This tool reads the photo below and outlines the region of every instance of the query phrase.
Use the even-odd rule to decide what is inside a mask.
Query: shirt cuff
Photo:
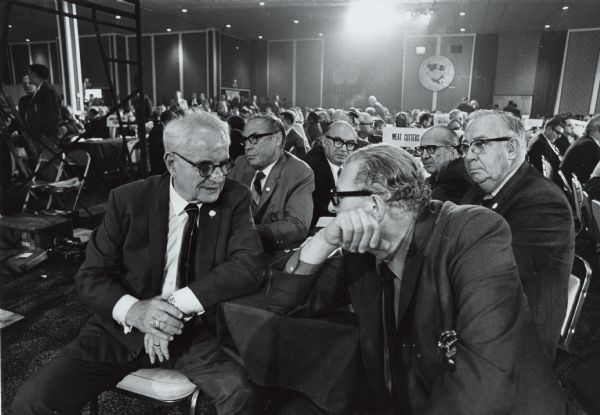
[[[172,300],[169,298],[169,302],[181,311],[184,315],[199,315],[204,313],[205,311],[202,305],[198,299],[194,294],[188,287],[184,287],[172,293]]]
[[[140,300],[128,294],[126,294],[119,299],[113,308],[112,312],[112,316],[119,324],[123,326],[124,332],[126,334],[132,331],[132,326],[126,324],[125,319],[128,312],[133,305]]]

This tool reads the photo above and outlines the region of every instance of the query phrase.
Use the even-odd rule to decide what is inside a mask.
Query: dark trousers
[[[45,366],[31,376],[18,390],[11,405],[14,414],[20,415],[37,414],[79,414],[86,403],[104,391],[113,387],[126,375],[138,369],[152,367],[147,355],[143,352],[132,361],[123,363],[105,363],[82,357],[91,355],[86,352],[81,353],[81,346],[90,347],[90,341],[81,335],[70,343]],[[250,382],[244,369],[228,357],[218,346],[216,338],[203,336],[202,340],[193,342],[183,355],[172,356],[169,361],[153,366],[178,369],[211,398],[219,414],[251,414],[258,413],[259,405],[254,385]],[[116,341],[112,337],[101,341]]]

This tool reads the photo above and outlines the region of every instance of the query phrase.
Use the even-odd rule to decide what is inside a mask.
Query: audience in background
[[[564,173],[567,180],[570,180],[573,174],[579,179],[581,183],[586,183],[589,179],[592,172],[595,167],[600,160],[600,115],[596,115],[588,120],[585,131],[585,135],[576,140],[568,149],[560,166],[561,169]]]
[[[230,130],[230,141],[229,152],[231,160],[234,161],[240,156],[244,154],[245,152],[243,141],[244,141],[243,130],[245,125],[245,121],[242,117],[236,116],[230,116],[227,120]]]
[[[360,112],[358,115],[358,129],[357,133],[360,138],[368,142],[372,142],[373,130],[373,116],[366,112]]]
[[[550,178],[559,185],[563,184],[558,174],[559,174],[559,169],[562,158],[560,151],[556,146],[555,143],[564,131],[565,123],[562,117],[556,116],[546,122],[543,132],[537,135],[529,144],[529,150],[527,154],[528,161],[541,173],[546,177]]]
[[[460,102],[457,106],[456,109],[460,110],[461,112],[465,112],[469,114],[474,111],[474,108],[470,105],[467,97],[462,97]]]
[[[458,109],[453,109],[448,113],[449,121],[447,127],[453,131],[462,130],[464,129],[464,116],[462,111]]]
[[[512,115],[499,111],[488,110],[475,112],[473,121],[466,127],[463,141],[464,155],[467,171],[476,184],[463,198],[463,203],[483,205],[502,215],[509,225],[512,233],[512,245],[523,289],[527,297],[544,353],[550,363],[554,360],[567,305],[568,282],[574,255],[574,223],[569,203],[559,187],[548,180],[526,161],[527,149],[525,141],[523,123]],[[549,128],[561,125],[556,121],[552,121]]]
[[[282,121],[272,114],[260,113],[250,117],[243,130],[245,151],[245,155],[239,157],[231,174],[231,178],[249,187],[252,194],[252,213],[266,252],[269,253],[297,246],[304,240],[310,227],[313,209],[312,193],[314,189],[314,174],[308,165],[284,149],[286,133]]]
[[[420,146],[416,148],[415,155],[420,156],[421,160],[426,171],[431,175],[426,182],[432,189],[432,198],[441,201],[451,201],[455,203],[459,203],[469,188],[473,184],[466,170],[464,162],[461,156],[459,137],[450,128],[443,126],[438,126],[429,128],[421,137]]]
[[[289,110],[280,111],[280,115],[285,131],[285,137],[284,150],[296,156],[301,159],[305,157],[309,149],[304,140],[296,131],[293,127],[296,115],[293,111]]]

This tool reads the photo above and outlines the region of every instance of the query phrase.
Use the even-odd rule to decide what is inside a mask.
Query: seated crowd
[[[338,342],[354,342],[359,364],[352,376],[343,379],[322,377],[322,385],[272,384],[292,390],[278,410],[283,414],[370,413],[409,414],[566,414],[567,401],[553,368],[567,306],[568,281],[575,252],[575,221],[558,172],[575,175],[594,198],[600,191],[600,114],[589,118],[582,138],[567,130],[570,117],[554,116],[530,142],[514,102],[502,110],[480,110],[477,101],[464,99],[449,115],[448,126],[433,126],[433,112],[417,110],[392,114],[372,95],[363,109],[286,108],[276,95],[272,101],[254,97],[214,100],[195,94],[189,103],[177,92],[168,107],[156,107],[148,142],[153,176],[112,190],[104,219],[89,240],[86,257],[75,278],[78,294],[94,314],[76,339],[22,385],[11,403],[15,414],[76,413],[91,399],[139,368],[162,367],[180,370],[213,401],[219,414],[260,414],[265,391],[255,383],[254,369],[223,351],[216,326],[224,324],[219,308],[223,303],[260,292],[264,309],[292,318],[321,318],[344,306],[352,310],[356,330]],[[302,380],[303,365],[320,358],[342,363],[345,359],[300,330],[288,342],[310,345],[303,356],[293,356],[295,365],[283,366],[286,350],[281,344],[246,343],[238,352],[243,356],[270,354],[274,371],[297,371],[292,378]],[[381,143],[384,124],[425,129],[419,147],[407,150]],[[85,135],[105,134],[100,111],[97,104],[89,107]],[[259,321],[246,317],[244,326],[228,328],[243,337],[254,333]],[[342,385],[342,396],[318,397],[321,386]],[[133,122],[138,104],[123,110],[123,117]]]

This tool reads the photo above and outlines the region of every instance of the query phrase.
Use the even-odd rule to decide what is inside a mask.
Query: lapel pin
[[[270,192],[271,188],[270,190],[270,187],[267,187],[265,188],[266,192]]]
[[[216,213],[214,210],[210,210],[208,213],[211,219],[212,218],[216,215]]]
[[[491,206],[491,209],[495,210],[498,206],[498,203],[497,202],[495,203]]]

